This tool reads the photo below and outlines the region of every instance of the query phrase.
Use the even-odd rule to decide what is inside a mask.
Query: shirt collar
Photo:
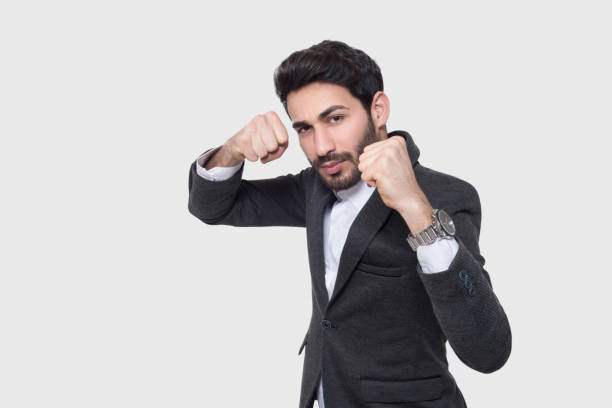
[[[340,190],[332,190],[334,194],[339,201],[347,200],[354,205],[356,209],[360,210],[368,200],[376,187],[372,186],[368,186],[364,180],[360,179],[356,184],[346,189]]]

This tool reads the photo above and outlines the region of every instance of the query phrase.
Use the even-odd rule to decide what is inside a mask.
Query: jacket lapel
[[[356,265],[376,233],[381,227],[391,212],[391,208],[387,207],[382,200],[376,188],[369,199],[360,211],[350,227],[341,255],[339,263],[337,276],[332,296],[326,307],[329,307],[334,301],[348,280],[354,270]]]
[[[314,177],[313,190],[311,200],[307,208],[309,213],[306,218],[307,241],[310,269],[312,278],[314,295],[320,310],[323,311],[328,301],[328,296],[325,281],[325,264],[323,242],[323,224],[325,211],[336,199],[332,191],[322,182],[314,169],[313,170]]]
[[[385,205],[376,188],[372,194],[358,214],[351,226],[340,258],[337,277],[331,299],[329,300],[325,283],[325,265],[323,243],[323,222],[325,211],[335,200],[333,192],[324,185],[315,170],[315,179],[309,216],[307,220],[307,240],[311,273],[315,294],[320,310],[324,311],[333,303],[350,277],[362,255],[375,235],[387,219],[392,209]],[[408,132],[400,130],[388,133],[388,137],[396,135],[404,137],[413,168],[418,161],[420,153],[412,138]]]

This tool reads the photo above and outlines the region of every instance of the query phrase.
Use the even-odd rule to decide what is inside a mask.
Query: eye
[[[309,126],[302,126],[304,127],[300,127],[297,131],[298,134],[303,133],[302,131],[305,131],[309,129]]]
[[[344,117],[341,115],[335,115],[330,117],[330,121],[335,122],[336,122],[342,119]],[[335,118],[337,118],[337,120],[332,120]]]

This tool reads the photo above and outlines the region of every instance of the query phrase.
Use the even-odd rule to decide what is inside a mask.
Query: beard
[[[365,147],[370,144],[379,141],[371,116],[368,114],[368,125],[360,140],[355,154],[348,152],[337,154],[330,154],[326,156],[315,159],[314,166],[317,170],[318,175],[321,180],[328,188],[336,191],[346,189],[351,187],[361,180],[361,172],[358,168],[359,161],[358,158],[362,154]],[[349,168],[334,174],[321,174],[322,169],[319,164],[331,161],[339,161],[344,160],[352,164]]]

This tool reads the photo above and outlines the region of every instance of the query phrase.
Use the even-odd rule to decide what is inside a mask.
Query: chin
[[[326,172],[323,168],[319,168],[319,174],[321,178],[324,183],[329,189],[336,190],[343,190],[353,186],[361,180],[361,173],[355,168],[349,168],[347,169],[343,168],[340,172],[331,175]]]

